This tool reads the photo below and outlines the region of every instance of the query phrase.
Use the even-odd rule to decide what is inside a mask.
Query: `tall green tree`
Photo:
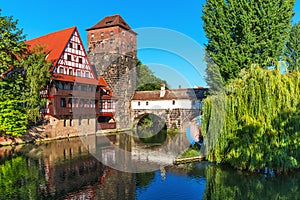
[[[287,63],[289,72],[290,71],[299,70],[300,68],[300,22],[297,22],[299,23],[293,25],[292,29],[291,29],[289,37],[285,47],[284,58]]]
[[[25,104],[29,121],[34,123],[41,117],[40,112],[41,104],[43,104],[42,100],[40,96],[40,90],[46,87],[47,82],[51,76],[49,71],[51,63],[46,61],[46,55],[43,50],[42,46],[37,46],[39,47],[34,48],[32,52],[28,52],[23,62],[23,64],[25,71],[25,90],[23,93],[23,97],[26,104]]]
[[[251,64],[256,63],[263,67],[267,67],[270,65],[269,60],[280,58],[283,53],[284,44],[289,32],[291,19],[293,15],[293,10],[295,0],[243,0],[239,1],[233,0],[207,0],[203,7],[203,11],[204,29],[209,42],[206,46],[206,51],[212,60],[217,66],[225,83],[232,79],[237,77],[242,68],[249,68]]]
[[[24,91],[24,83],[23,68],[21,64],[23,55],[26,51],[26,46],[24,42],[24,36],[21,29],[17,28],[17,21],[14,21],[12,17],[0,16],[0,134],[4,133],[12,135],[20,135],[26,131],[27,120],[26,111],[22,106],[24,102],[22,98],[22,91]]]
[[[156,90],[160,90],[161,88],[161,84],[165,84],[167,88],[167,82],[155,76],[153,72],[150,70],[148,66],[142,64],[138,59],[137,64],[137,91]]]
[[[27,47],[24,41],[25,38],[22,32],[17,26],[18,21],[16,21],[11,17],[2,16],[0,11],[0,134],[5,134],[17,136],[21,135],[26,132],[28,123],[30,121],[35,122],[39,114],[39,110],[41,102],[39,94],[40,89],[45,86],[47,80],[49,79],[50,75],[48,71],[50,64],[45,61],[46,56],[41,48],[39,48],[32,52],[27,52]]]

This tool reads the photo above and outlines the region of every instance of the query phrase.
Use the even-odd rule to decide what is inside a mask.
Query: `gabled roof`
[[[109,16],[106,17],[101,20],[96,24],[90,28],[86,29],[87,31],[90,30],[98,29],[103,28],[115,26],[119,26],[127,30],[131,30],[130,26],[126,23],[124,19],[118,14],[117,15]]]
[[[72,27],[70,28],[51,33],[31,40],[25,42],[28,46],[29,44],[29,50],[33,50],[34,48],[38,46],[42,46],[44,49],[46,54],[48,54],[47,59],[48,60],[50,60],[53,64],[52,68],[50,71],[52,72],[54,66],[56,66],[57,62],[62,54],[71,37],[73,33],[77,28],[76,27]]]

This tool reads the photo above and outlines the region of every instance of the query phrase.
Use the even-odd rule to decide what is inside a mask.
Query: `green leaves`
[[[161,86],[161,84],[165,84],[167,87],[167,85],[166,81],[156,77],[152,71],[147,67],[149,66],[143,65],[139,60],[137,63],[137,91],[157,90],[160,90]]]
[[[40,89],[46,86],[46,83],[50,76],[49,70],[50,64],[45,61],[46,56],[43,52],[42,48],[38,47],[34,52],[27,52],[26,49],[27,48],[23,40],[22,30],[16,27],[18,21],[13,21],[12,17],[6,17],[0,16],[0,133],[16,136],[19,136],[25,133],[29,121],[36,122],[36,120],[39,116],[39,112],[41,104],[41,99],[39,93]]]
[[[296,0],[269,0],[259,1],[255,0],[245,1],[239,1],[229,0],[225,1],[215,0],[206,0],[206,3],[203,7],[203,14],[202,18],[204,22],[204,29],[209,42],[206,46],[206,51],[213,63],[217,65],[223,79],[226,83],[231,79],[235,79],[243,68],[248,69],[251,64],[258,64],[262,67],[267,67],[271,64],[268,62],[270,58],[275,59],[280,59],[283,53],[284,44],[289,32],[291,18],[293,15],[293,7]]]
[[[225,110],[220,109],[218,113],[212,108],[221,108],[220,103],[215,101],[219,94],[215,94],[204,100],[203,107],[203,132],[206,137],[208,158],[219,163],[228,163],[237,169],[248,170],[252,171],[266,167],[275,169],[279,171],[286,171],[291,169],[300,167],[300,89],[300,72],[296,71],[286,74],[282,74],[278,66],[271,70],[261,68],[253,65],[249,70],[244,70],[240,77],[230,82],[225,88],[227,96],[223,98],[226,105]],[[221,113],[225,115],[223,123],[219,123],[222,118]]]
[[[290,71],[299,70],[300,68],[300,23],[296,23],[298,24],[294,24],[290,32],[290,34],[287,42],[285,48],[284,55],[284,59],[287,63],[289,72]]]

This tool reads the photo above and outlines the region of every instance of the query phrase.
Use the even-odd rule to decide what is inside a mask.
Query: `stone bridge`
[[[201,110],[202,100],[205,96],[206,88],[198,88],[178,89],[166,90],[162,86],[161,90],[153,91],[136,91],[131,101],[131,119],[133,124],[137,124],[139,120],[147,114],[153,114],[159,117],[165,121],[167,128],[176,128],[180,130],[184,130],[189,122],[194,119],[201,114]]]

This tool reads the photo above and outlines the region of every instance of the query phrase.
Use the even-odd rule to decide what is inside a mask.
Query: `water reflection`
[[[119,146],[133,154],[139,150],[139,146],[126,134],[109,136],[107,141],[98,136],[93,138],[97,142],[93,145],[85,145],[80,138],[50,142],[38,145],[30,145],[0,148],[0,199],[98,199],[102,200],[113,199],[119,200],[128,199],[205,199],[300,199],[300,176],[299,172],[289,175],[284,175],[273,177],[266,177],[262,175],[241,173],[227,168],[223,168],[204,162],[180,166],[163,166],[154,171],[143,173],[129,173],[116,170],[100,162],[90,152],[96,150],[104,161],[114,163],[130,160],[137,165],[145,166],[153,164],[155,160],[149,161],[143,160],[133,156],[129,157],[118,157],[120,152],[115,151],[112,147]],[[157,166],[162,166],[160,162]],[[85,139],[92,140],[92,138]]]

